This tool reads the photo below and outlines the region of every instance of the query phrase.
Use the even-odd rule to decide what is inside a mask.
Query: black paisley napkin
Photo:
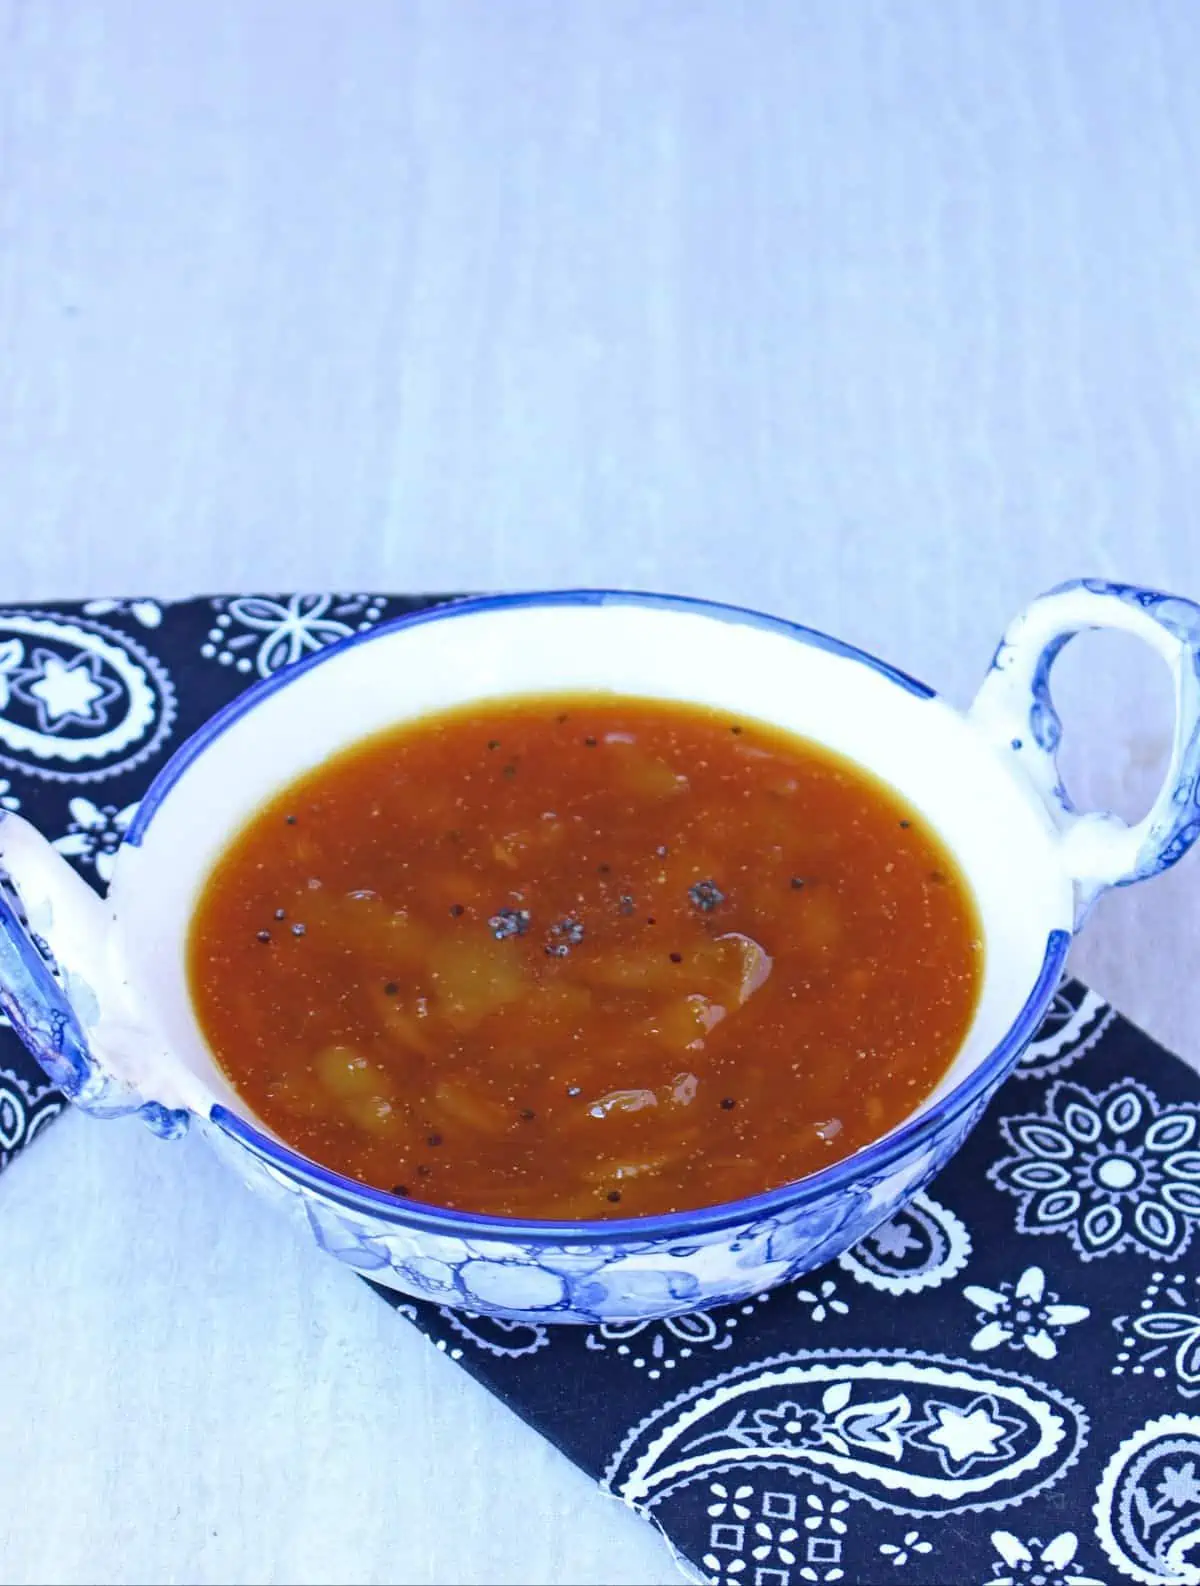
[[[799,1586],[799,1582],[894,1583],[898,1586],[1089,1586],[1126,1580],[1200,1586],[1200,1094],[1200,1079],[1076,982],[1065,982],[1036,1040],[968,1143],[926,1194],[839,1261],[746,1304],[672,1319],[578,1330],[499,1322],[378,1293],[611,1492],[657,1521],[688,1572],[717,1586]],[[173,746],[244,686],[343,636],[428,602],[350,594],[219,598],[173,604],[139,599],[0,610],[0,808],[26,813],[89,878],[103,885],[140,795]],[[63,1104],[9,1030],[0,1028],[0,1169],[51,1121]]]

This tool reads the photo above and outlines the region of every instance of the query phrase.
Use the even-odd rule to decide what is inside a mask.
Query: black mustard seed
[[[725,895],[711,878],[694,883],[688,890],[689,897],[694,906],[703,912],[710,912],[725,900]]]
[[[504,908],[489,918],[488,924],[495,939],[500,940],[524,935],[530,923],[530,912],[524,909]]]

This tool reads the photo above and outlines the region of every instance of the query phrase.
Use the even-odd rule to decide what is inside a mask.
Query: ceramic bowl
[[[81,1107],[107,1117],[134,1112],[165,1137],[194,1126],[248,1186],[279,1204],[328,1252],[365,1276],[419,1298],[505,1318],[593,1324],[654,1318],[744,1299],[839,1255],[896,1212],[954,1153],[1028,1042],[1053,996],[1071,937],[1099,891],[1150,877],[1178,860],[1200,832],[1200,607],[1157,592],[1086,580],[1037,599],[1008,629],[972,708],[965,716],[896,668],[821,633],[753,612],[676,597],[586,591],[513,596],[453,603],[350,638],[252,687],[186,742],[154,781],[120,849],[107,898],[100,899],[26,821],[0,813],[0,1002],[50,1077]],[[603,690],[700,702],[803,734],[862,763],[923,812],[955,854],[977,897],[986,946],[980,1003],[959,1054],[937,1089],[897,1128],[844,1160],[766,1195],[673,1215],[577,1224],[500,1219],[417,1205],[346,1179],[289,1149],[249,1112],[212,1061],[189,1002],[183,951],[191,913],[210,867],[234,832],[267,797],[334,751],[401,719],[455,704],[535,690]],[[1076,813],[1065,794],[1054,763],[1060,728],[1047,685],[1053,659],[1073,633],[1095,627],[1123,629],[1148,641],[1171,665],[1177,690],[1174,747],[1165,783],[1147,817],[1130,827],[1113,815]]]

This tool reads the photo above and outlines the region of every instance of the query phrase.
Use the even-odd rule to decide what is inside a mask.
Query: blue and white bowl
[[[1200,832],[1200,608],[1184,600],[1127,586],[1083,580],[1036,600],[1008,631],[966,717],[886,663],[820,633],[752,612],[668,596],[587,592],[533,594],[455,603],[348,639],[250,689],[185,743],[154,782],[118,854],[108,896],[101,900],[26,821],[0,811],[0,1003],[49,1075],[79,1105],[104,1117],[134,1112],[167,1137],[195,1125],[249,1186],[283,1205],[323,1248],[364,1275],[414,1296],[501,1317],[592,1324],[659,1317],[746,1298],[838,1255],[896,1212],[952,1156],[1037,1027],[1058,983],[1071,936],[1099,891],[1153,875],[1178,860]],[[210,868],[234,832],[266,798],[333,752],[398,720],[458,703],[549,690],[602,690],[699,702],[799,732],[859,761],[922,811],[953,851],[976,894],[986,944],[980,1003],[959,1055],[941,1083],[902,1124],[864,1149],[800,1181],[755,1198],[668,1216],[577,1224],[492,1218],[414,1204],[343,1177],[289,1149],[252,1115],[215,1065],[190,1006],[184,952],[190,916]],[[1148,816],[1132,827],[1112,815],[1075,812],[1054,764],[1060,729],[1047,684],[1054,656],[1077,631],[1117,627],[1146,639],[1172,666],[1176,690],[1175,744],[1165,783]]]

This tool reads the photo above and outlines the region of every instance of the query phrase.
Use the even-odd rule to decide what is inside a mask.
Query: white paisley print
[[[175,718],[175,690],[162,664],[131,636],[86,617],[12,610],[0,612],[0,766],[52,782],[91,782],[129,770],[157,751],[168,737]]]
[[[659,1407],[628,1434],[606,1471],[605,1486],[631,1504],[654,1506],[705,1471],[713,1475],[767,1461],[800,1477],[833,1482],[844,1496],[907,1515],[945,1514],[961,1506],[1006,1506],[1027,1497],[1072,1465],[1087,1436],[1087,1417],[1080,1406],[1048,1385],[1025,1376],[916,1352],[903,1356],[835,1349],[783,1355],[732,1370]]]
[[[1035,1036],[1022,1053],[1014,1074],[1015,1078],[1044,1079],[1061,1072],[1081,1059],[1099,1040],[1116,1016],[1114,1010],[1094,992],[1077,982],[1067,979],[1059,986]]]
[[[953,1211],[926,1193],[919,1193],[885,1222],[839,1258],[839,1265],[860,1283],[890,1295],[908,1295],[937,1287],[960,1273],[969,1261],[973,1242],[964,1223]]]
[[[1012,1153],[989,1168],[991,1182],[1018,1198],[1017,1226],[1023,1234],[1066,1234],[1083,1261],[1129,1249],[1151,1257],[1175,1259],[1188,1247],[1200,1212],[1200,1107],[1193,1103],[1161,1104],[1147,1085],[1127,1078],[1097,1094],[1076,1083],[1058,1082],[1048,1092],[1042,1112],[1010,1116],[1001,1121],[1001,1133]]]
[[[1109,1559],[1124,1575],[1146,1586],[1200,1586],[1200,1417],[1181,1413],[1155,1417],[1122,1441],[1108,1461],[1098,1486],[1093,1510],[1099,1539]]]

